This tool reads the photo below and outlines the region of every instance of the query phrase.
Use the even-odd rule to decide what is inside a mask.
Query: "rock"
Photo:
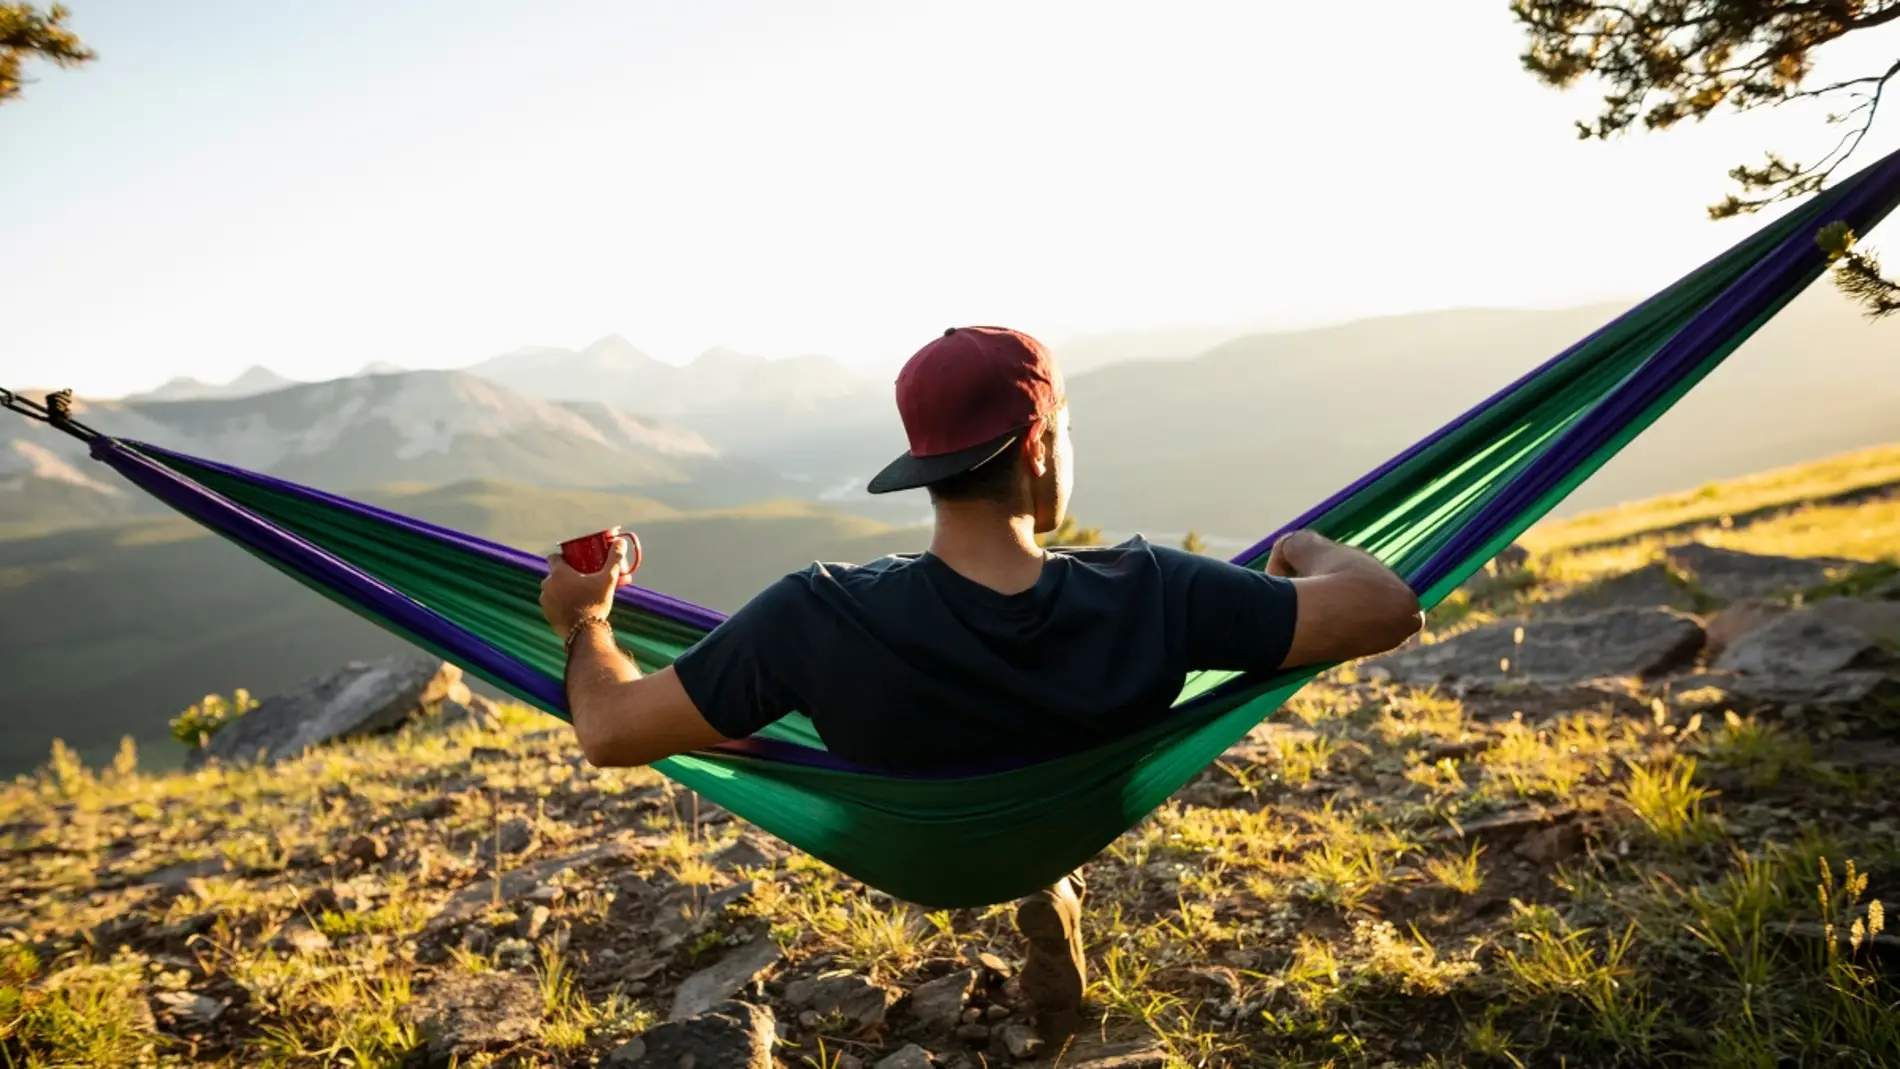
[[[551,918],[551,910],[546,906],[537,904],[532,907],[527,916],[522,919],[520,929],[522,937],[531,941],[539,938]]]
[[[890,999],[890,991],[860,975],[846,972],[835,972],[792,982],[785,989],[785,1000],[796,1007],[814,1010],[824,1016],[839,1015],[856,1028],[864,1028],[883,1022]]]
[[[1693,618],[1668,609],[1616,609],[1587,616],[1495,624],[1476,628],[1436,643],[1375,659],[1365,665],[1370,672],[1401,682],[1423,684],[1456,681],[1525,681],[1541,683],[1566,683],[1606,677],[1653,676],[1690,660],[1703,645],[1703,629]],[[1515,632],[1521,627],[1525,638],[1521,646],[1515,642]]]
[[[778,945],[768,938],[759,938],[730,951],[717,963],[690,976],[677,989],[669,1018],[676,1021],[696,1017],[707,1012],[742,989],[760,973],[778,961],[782,955]]]
[[[501,878],[501,897],[504,902],[513,901],[567,869],[579,869],[607,861],[628,858],[631,852],[621,843],[608,843],[585,851],[546,860],[504,873]],[[459,890],[430,921],[431,927],[463,923],[480,915],[488,909],[494,895],[494,879],[484,878],[473,881]]]
[[[1831,622],[1860,631],[1889,649],[1900,648],[1900,602],[1863,600],[1856,598],[1831,598],[1812,604],[1810,611],[1816,615]]]
[[[773,859],[756,840],[749,836],[741,836],[738,840],[713,855],[712,861],[715,866],[727,870],[764,868],[772,865]]]
[[[230,868],[222,856],[194,861],[183,862],[162,867],[132,879],[131,886],[155,886],[170,891],[181,892],[187,889],[190,881],[226,872]]]
[[[873,1069],[932,1069],[933,1063],[931,1054],[916,1044],[909,1044],[898,1051],[883,1058],[874,1064]]]
[[[1760,628],[1788,611],[1787,607],[1775,603],[1749,599],[1736,602],[1717,613],[1705,623],[1705,657],[1713,661],[1742,637]]]
[[[1773,706],[1796,705],[1853,705],[1867,700],[1889,683],[1888,677],[1879,671],[1848,670],[1815,676],[1770,676],[1706,673],[1669,680],[1672,690],[1685,694],[1696,691],[1720,691],[1720,699],[1698,702],[1704,708],[1727,704]]]
[[[1633,570],[1582,586],[1543,606],[1540,614],[1550,616],[1581,616],[1618,608],[1645,608],[1664,607],[1680,609],[1694,608],[1696,599],[1693,590],[1664,563],[1654,562]]]
[[[960,1025],[956,1030],[955,1035],[959,1041],[971,1046],[980,1046],[988,1043],[991,1036],[990,1026],[978,1023]]]
[[[864,1062],[856,1056],[847,1052],[838,1052],[832,1065],[831,1069],[863,1069]]]
[[[493,933],[490,929],[479,926],[472,926],[463,933],[461,945],[465,950],[478,955],[486,955],[494,944]]]
[[[268,698],[212,735],[205,746],[192,752],[187,763],[194,768],[212,757],[227,763],[284,760],[324,743],[392,730],[425,706],[440,699],[460,680],[461,670],[435,657],[405,655],[369,662],[353,662]]]
[[[169,1015],[183,1023],[197,1025],[207,1024],[216,1020],[229,1005],[229,1001],[213,999],[203,995],[184,991],[161,991],[153,997],[161,1004]]]
[[[1488,738],[1482,737],[1454,742],[1446,741],[1436,741],[1426,745],[1425,752],[1427,759],[1434,762],[1447,759],[1464,760],[1482,753],[1491,748],[1493,741]]]
[[[1036,1057],[1040,1052],[1044,1044],[1032,1029],[1021,1025],[1009,1025],[1002,1028],[1001,1037],[1011,1057],[1020,1060],[1025,1060]]]
[[[1798,591],[1827,582],[1832,573],[1863,563],[1837,558],[1797,558],[1754,554],[1692,543],[1666,549],[1669,562],[1692,578],[1697,586],[1715,598],[1727,602]]]
[[[976,981],[975,970],[962,970],[923,984],[913,991],[910,998],[910,1014],[926,1028],[947,1032],[956,1025],[964,1003]]]
[[[1012,1013],[1009,1007],[1001,1004],[991,1004],[984,1012],[984,1019],[993,1022],[1005,1020],[1011,1017]]]
[[[773,1069],[772,1051],[778,1025],[770,1008],[730,1000],[686,1019],[671,1021],[643,1033],[611,1052],[603,1062],[608,1069]]]
[[[533,979],[504,972],[451,973],[420,994],[404,1011],[419,1030],[432,1061],[437,1063],[511,1045],[538,1035],[543,999]]]
[[[968,954],[968,960],[974,965],[979,966],[999,978],[1008,979],[1013,973],[1012,967],[999,956],[991,952],[971,950]]]
[[[520,818],[511,818],[502,822],[498,828],[486,828],[478,846],[478,854],[485,863],[494,863],[498,849],[501,855],[516,855],[529,851],[536,843],[535,827],[527,820]]]
[[[1516,846],[1514,853],[1538,865],[1552,865],[1572,857],[1583,849],[1584,837],[1582,828],[1574,822],[1565,822],[1530,833]]]
[[[561,901],[565,893],[561,887],[544,884],[533,889],[523,896],[523,900],[529,902],[550,905]]]
[[[1785,613],[1734,641],[1714,663],[1716,669],[1763,676],[1818,676],[1847,669],[1877,648],[1877,643],[1861,630],[1831,621],[1809,610]]]
[[[369,865],[384,860],[388,855],[388,848],[386,843],[379,835],[364,834],[351,841],[345,851],[345,858],[360,865]]]
[[[1526,572],[1530,557],[1529,552],[1517,544],[1511,544],[1483,566],[1459,587],[1472,602],[1483,603],[1499,595],[1521,589],[1531,584],[1535,579]]]
[[[1457,824],[1450,824],[1433,830],[1427,837],[1435,841],[1448,841],[1470,839],[1492,842],[1517,838],[1538,829],[1567,820],[1575,815],[1575,809],[1566,805],[1550,809],[1539,807],[1514,810]]]
[[[1520,570],[1528,566],[1530,559],[1530,552],[1518,543],[1511,543],[1502,549],[1489,563],[1490,568],[1501,573]]]
[[[436,715],[435,726],[444,729],[467,724],[479,730],[492,730],[500,726],[500,710],[494,703],[483,696],[470,694],[464,698],[451,695],[444,698]]]
[[[301,954],[310,954],[332,949],[332,940],[323,932],[302,922],[295,922],[285,925],[273,943],[278,949],[289,950]]]

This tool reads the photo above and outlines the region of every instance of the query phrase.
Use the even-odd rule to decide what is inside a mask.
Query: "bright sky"
[[[682,361],[717,343],[772,356],[823,351],[860,364],[893,365],[948,323],[1002,321],[1056,340],[1073,331],[1243,321],[1297,323],[1452,305],[1557,305],[1646,294],[1757,226],[1707,223],[1702,208],[1727,191],[1726,170],[1772,146],[1800,156],[1830,141],[1813,112],[1757,114],[1607,145],[1576,140],[1570,121],[1592,115],[1594,88],[1558,94],[1520,71],[1521,37],[1501,0],[1278,2],[775,2],[618,0],[260,3],[253,0],[71,0],[72,24],[100,58],[73,72],[36,66],[25,96],[0,110],[0,383],[119,394],[184,374],[221,382],[256,362],[298,379],[336,377],[375,359],[412,367],[464,365],[525,344],[579,346],[612,331],[664,359]],[[1875,58],[1893,53],[1891,37],[1839,46]],[[1897,144],[1891,125],[1870,138],[1860,163]]]

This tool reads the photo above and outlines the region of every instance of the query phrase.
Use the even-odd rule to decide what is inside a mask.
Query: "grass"
[[[1626,541],[1653,531],[1724,526],[1725,516],[1732,525],[1734,517],[1781,510],[1808,511],[1813,502],[1900,483],[1900,443],[1870,448],[1702,487],[1543,524],[1528,535],[1524,543],[1535,551],[1550,551],[1609,542]],[[1769,526],[1780,521],[1771,516]]]
[[[1731,709],[1717,692],[1660,694],[1649,704],[1534,705],[1514,716],[1443,691],[1362,681],[1348,668],[1309,688],[1088,866],[1089,1014],[1080,1043],[1146,1042],[1165,1065],[1340,1069],[1691,1065],[1900,1064],[1900,996],[1887,965],[1886,903],[1900,882],[1900,777],[1887,763],[1854,763],[1892,735],[1891,709]],[[602,771],[577,761],[564,728],[512,705],[497,728],[413,726],[392,737],[336,746],[272,768],[145,773],[130,747],[92,767],[62,745],[33,773],[0,788],[0,1065],[372,1066],[412,1063],[429,1030],[420,1008],[443,983],[514,978],[529,1027],[456,1063],[516,1067],[591,1064],[667,1014],[679,982],[741,946],[769,939],[782,955],[747,997],[776,1002],[790,980],[848,968],[899,996],[986,953],[1019,963],[1008,907],[932,912],[890,900],[801,854],[771,848],[737,868],[720,853],[753,830],[643,770]],[[1525,583],[1514,578],[1452,626],[1466,626],[1655,558],[1667,541],[1656,529],[1714,517],[1694,538],[1749,550],[1865,558],[1812,594],[1856,595],[1892,578],[1900,509],[1891,502],[1801,505],[1798,494],[1835,494],[1861,477],[1844,466],[1691,495],[1548,533]],[[780,1064],[849,1069],[914,1040],[968,1069],[999,1060],[917,1029],[901,1003],[871,1029],[778,1003]],[[534,829],[530,853],[491,860],[497,827],[515,819]],[[509,874],[611,843],[619,852],[523,883]],[[350,846],[368,834],[387,848],[369,864],[351,860]],[[199,997],[223,1009],[207,1021],[179,1012]],[[1868,460],[1878,481],[1900,450]],[[1012,1009],[1006,988],[981,996]]]

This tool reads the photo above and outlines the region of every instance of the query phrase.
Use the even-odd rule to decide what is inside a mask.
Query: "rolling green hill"
[[[180,517],[164,517],[0,543],[0,661],[7,673],[7,724],[0,736],[0,774],[13,774],[43,760],[56,736],[93,758],[108,753],[129,733],[150,758],[174,754],[166,719],[205,694],[243,686],[261,695],[353,658],[381,657],[406,645]],[[770,503],[746,509],[684,514],[649,499],[590,491],[540,491],[493,481],[473,481],[439,489],[390,491],[368,496],[383,506],[540,553],[564,537],[616,523],[638,529],[646,552],[640,581],[656,589],[730,612],[781,573],[816,559],[856,561],[923,546],[925,534],[799,502]]]

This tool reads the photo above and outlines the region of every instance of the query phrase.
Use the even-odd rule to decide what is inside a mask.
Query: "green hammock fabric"
[[[1826,268],[1810,237],[1822,222],[1844,217],[1862,232],[1893,206],[1896,174],[1889,160],[1805,204],[1500,394],[1309,518],[1308,527],[1371,552],[1414,582],[1427,606],[1435,604],[1555,505],[1667,409]],[[1109,746],[1027,767],[955,778],[896,777],[720,752],[679,756],[654,767],[757,825],[896,898],[939,908],[992,904],[1033,892],[1088,860],[1210,764],[1318,672],[1318,668],[1258,678],[1204,672],[1189,681],[1174,719]],[[108,441],[94,452],[124,474],[326,596],[558,716],[562,650],[538,615],[538,558],[502,559],[476,541],[387,517],[299,487],[135,443]],[[649,670],[668,663],[705,631],[665,614],[624,603],[614,618],[621,643]],[[346,593],[311,558],[371,577],[390,598],[437,614],[441,626],[419,626],[366,595]],[[808,720],[794,716],[764,732],[768,738],[823,749]],[[530,676],[556,682],[552,690],[522,682]],[[1246,563],[1264,563],[1264,543]]]

